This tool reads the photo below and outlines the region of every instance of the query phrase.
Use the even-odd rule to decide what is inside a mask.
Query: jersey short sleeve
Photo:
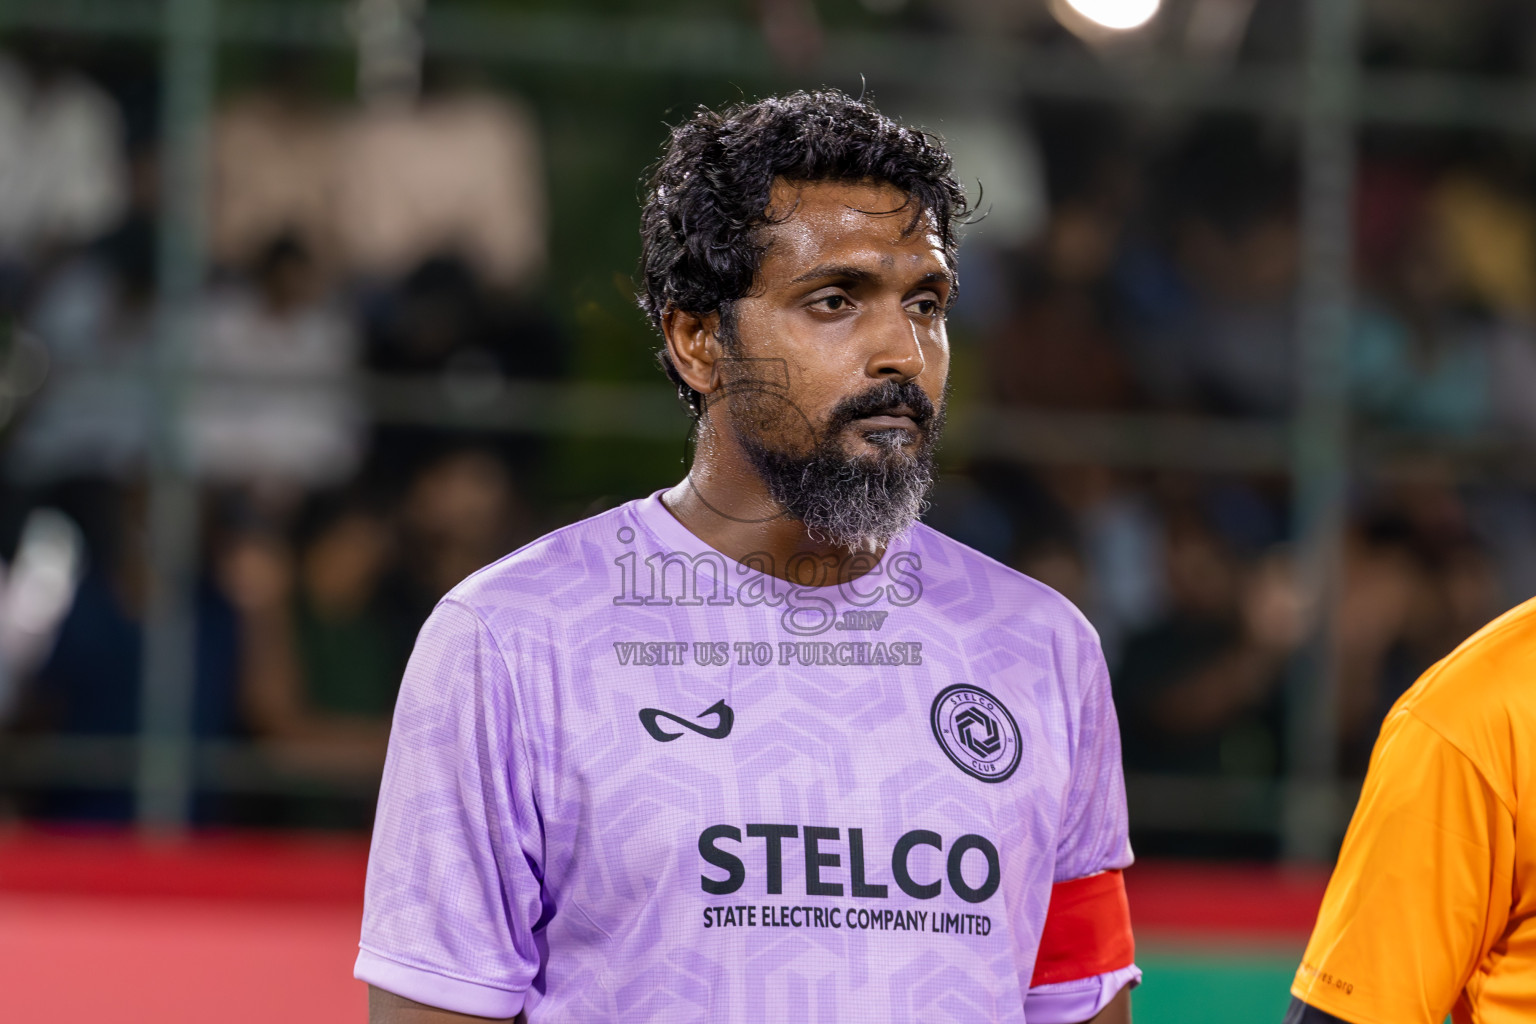
[[[1352,1024],[1440,1024],[1454,1009],[1458,1022],[1471,1019],[1458,1001],[1475,968],[1505,926],[1512,880],[1506,851],[1513,842],[1513,818],[1477,768],[1458,748],[1408,710],[1397,710],[1383,728],[1363,790],[1292,989],[1295,998]]]
[[[1081,704],[1071,748],[1072,768],[1050,902],[1031,984],[1026,996],[1026,1019],[1032,1024],[1070,1024],[1094,1017],[1124,986],[1138,984],[1141,974],[1134,964],[1134,941],[1121,871],[1132,862],[1118,726],[1110,693],[1109,677],[1097,639],[1090,634],[1082,640],[1077,677],[1081,685]]]
[[[1090,633],[1079,642],[1077,678],[1080,686],[1080,709],[1075,722],[1075,734],[1070,739],[1071,778],[1065,803],[1053,881],[1059,883],[1129,866],[1132,862],[1119,731],[1111,694],[1108,671],[1097,638]]]
[[[481,1017],[508,1018],[517,1015],[540,963],[532,931],[544,912],[540,881],[543,843],[508,662],[476,612],[450,598],[440,603],[424,625],[407,667],[394,716],[368,867],[362,935],[354,976],[373,985],[424,1004]]]

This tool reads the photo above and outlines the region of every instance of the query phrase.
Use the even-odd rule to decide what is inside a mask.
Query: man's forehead
[[[779,180],[773,186],[769,208],[769,259],[818,262],[835,253],[850,255],[862,253],[883,266],[936,262],[948,268],[943,242],[931,212],[926,210],[914,225],[910,196],[892,184],[875,182],[826,182],[796,183]]]

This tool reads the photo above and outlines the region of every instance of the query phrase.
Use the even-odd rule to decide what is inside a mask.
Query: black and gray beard
[[[774,425],[793,426],[784,421],[774,424],[770,408],[782,415],[783,407],[750,388],[738,391],[730,421],[741,446],[773,497],[789,515],[801,521],[813,537],[855,553],[876,551],[907,531],[926,508],[926,496],[935,480],[934,453],[944,420],[944,407],[936,408],[916,383],[888,381],[838,404],[808,453],[794,454],[768,444],[763,435]],[[844,449],[844,428],[855,420],[892,411],[903,404],[911,409],[920,434],[914,441],[908,432],[892,428],[865,435],[882,453],[875,455],[850,456]]]

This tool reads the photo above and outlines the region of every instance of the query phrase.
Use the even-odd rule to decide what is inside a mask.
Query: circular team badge
[[[934,736],[948,757],[966,773],[984,782],[997,783],[1009,778],[1017,768],[1021,757],[1020,733],[1017,724],[1009,711],[990,692],[970,684],[957,684],[945,688],[933,700],[930,716]]]

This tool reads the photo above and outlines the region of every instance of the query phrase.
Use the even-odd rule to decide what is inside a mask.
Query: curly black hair
[[[769,223],[766,211],[774,182],[871,181],[893,185],[905,193],[912,208],[911,230],[929,213],[940,233],[950,267],[955,268],[958,245],[955,228],[969,212],[966,196],[953,175],[951,158],[938,136],[904,126],[879,112],[871,103],[831,88],[772,97],[715,111],[701,106],[689,120],[673,128],[658,162],[650,172],[641,220],[643,289],[637,301],[659,331],[667,310],[721,314],[723,344],[733,344],[732,304],[750,291],[766,248],[759,230]],[[702,397],[684,382],[663,345],[658,358],[696,418],[702,411]]]

